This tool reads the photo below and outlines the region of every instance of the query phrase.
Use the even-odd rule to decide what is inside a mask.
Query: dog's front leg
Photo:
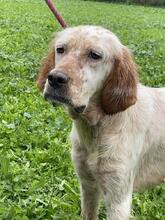
[[[94,182],[86,179],[86,180],[81,179],[81,177],[80,176],[81,186],[81,200],[82,218],[84,220],[96,220],[97,218],[97,212],[99,197],[99,192],[97,187]]]
[[[81,188],[81,199],[82,219],[84,220],[96,220],[97,218],[97,212],[99,200],[99,193],[98,186],[89,168],[86,160],[87,158],[86,151],[77,144],[78,145],[73,146],[72,155],[72,159],[76,170],[80,180]]]
[[[98,179],[100,183],[100,186],[103,192],[107,210],[107,220],[128,220],[130,216],[131,205],[132,195],[132,191],[133,179],[131,171],[124,166],[126,165],[123,165],[116,163],[113,166],[105,164],[105,162],[101,162],[102,166],[100,170],[102,169],[102,171],[99,171],[99,177]]]
[[[107,210],[107,220],[129,220],[130,218],[131,202],[132,198],[131,200],[132,195],[131,193],[127,193],[129,194],[123,196],[123,198],[118,200],[119,201],[112,201],[110,197],[110,195],[106,195],[105,198]]]

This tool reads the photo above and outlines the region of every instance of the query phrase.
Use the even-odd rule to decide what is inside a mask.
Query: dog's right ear
[[[40,69],[37,80],[37,85],[40,90],[43,91],[48,75],[51,70],[55,68],[55,51],[53,47],[53,45],[49,51],[48,55],[43,59]]]

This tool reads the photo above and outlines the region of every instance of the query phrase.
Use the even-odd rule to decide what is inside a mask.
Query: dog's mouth
[[[81,105],[83,106],[75,107],[74,108],[75,112],[79,114],[83,113],[86,107],[85,105]]]
[[[53,103],[68,104],[69,105],[70,104],[70,100],[69,99],[62,96],[53,95],[46,93],[44,93],[44,98],[47,100],[52,102]]]
[[[44,93],[44,98],[49,101],[55,106],[57,104],[63,104],[68,106],[72,108],[76,113],[81,114],[83,113],[86,107],[85,105],[80,106],[76,106],[76,107],[72,104],[71,100],[67,98],[62,96],[53,95],[47,94],[49,93]]]

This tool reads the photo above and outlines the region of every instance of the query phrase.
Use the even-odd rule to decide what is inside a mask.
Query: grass
[[[0,7],[0,106],[0,200],[0,219],[5,220],[76,220],[80,219],[80,209],[79,186],[70,158],[70,151],[71,145],[68,137],[71,127],[71,122],[62,107],[55,109],[49,103],[45,102],[36,87],[35,81],[41,58],[47,53],[48,47],[48,43],[51,38],[53,33],[60,30],[59,26],[43,1],[35,0],[0,0]],[[133,50],[137,64],[139,64],[140,78],[144,84],[157,87],[165,86],[165,10],[161,9],[136,6],[127,6],[120,4],[116,4],[100,3],[76,0],[56,0],[57,6],[70,25],[87,24],[92,24],[101,25],[111,30],[117,34],[125,45],[127,45]],[[162,185],[141,193],[134,194],[133,199],[133,214],[137,220],[159,220],[165,219],[165,185]],[[105,207],[102,205],[100,210],[99,219],[105,219]]]

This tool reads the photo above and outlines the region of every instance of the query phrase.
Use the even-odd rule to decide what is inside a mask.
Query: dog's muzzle
[[[64,72],[60,71],[53,70],[49,73],[48,78],[48,84],[45,91],[44,90],[44,94],[43,94],[45,99],[51,101],[52,103],[56,103],[65,104],[71,107],[76,113],[80,114],[84,112],[86,106],[84,105],[75,107],[71,100],[70,100],[68,92],[69,91],[68,86],[69,88],[68,83],[70,79]]]

